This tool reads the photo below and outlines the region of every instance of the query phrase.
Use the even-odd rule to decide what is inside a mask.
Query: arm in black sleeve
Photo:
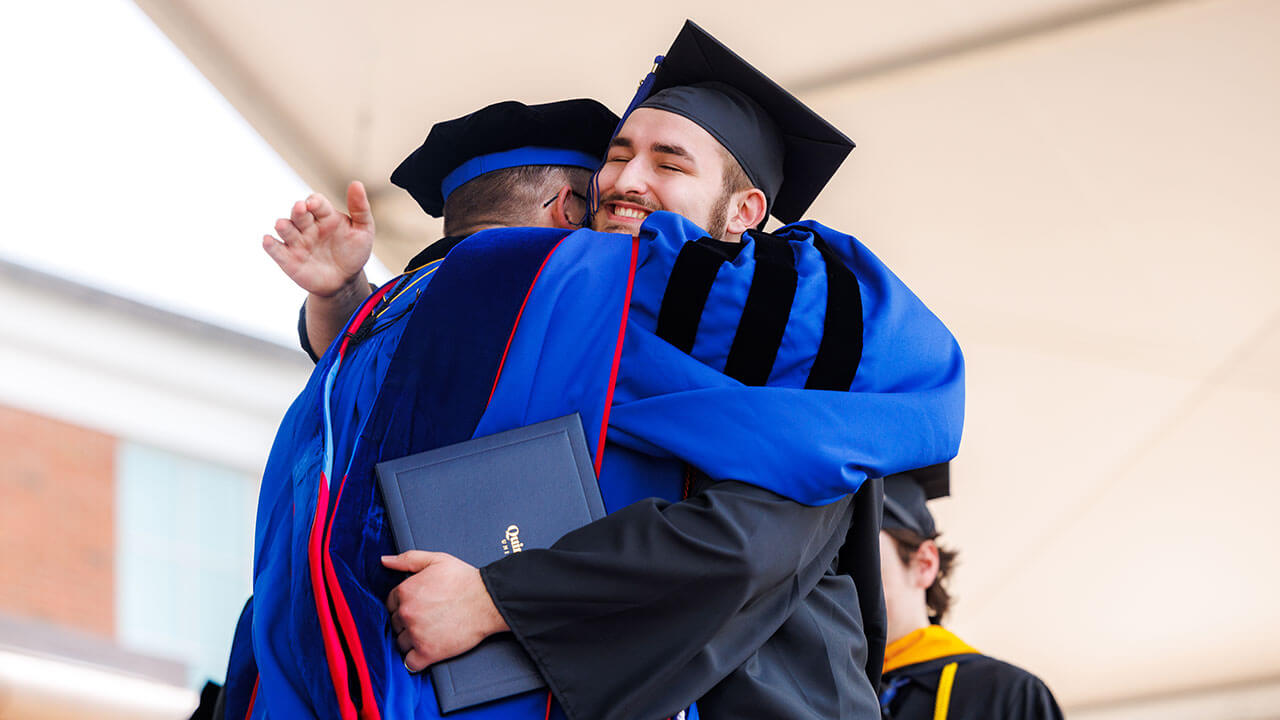
[[[312,347],[307,331],[306,322],[306,304],[305,299],[300,308],[297,328],[298,332],[300,345],[303,351],[312,359],[313,363],[318,363],[319,357]]]
[[[883,493],[881,479],[866,480],[853,497],[852,521],[836,562],[763,645],[697,700],[699,716],[707,720],[737,719],[747,717],[788,718],[792,720],[848,720],[880,717],[878,692],[883,660],[886,621],[879,564],[879,533]],[[752,638],[722,630],[699,655],[714,658]]]
[[[297,329],[298,329],[299,341],[301,349],[312,359],[313,363],[318,363],[319,359],[319,353],[317,353],[311,341],[307,327],[307,303],[305,299],[300,308]],[[376,291],[377,286],[369,282],[370,293]]]
[[[715,483],[679,504],[652,499],[638,502],[565,536],[549,550],[528,550],[485,567],[480,571],[497,607],[541,671],[571,720],[666,718],[699,697],[764,644],[834,562],[849,523],[850,503],[848,497],[826,506],[805,506],[755,486],[728,481]]]

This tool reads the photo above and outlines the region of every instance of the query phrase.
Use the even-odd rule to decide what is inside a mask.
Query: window
[[[187,663],[189,684],[196,689],[208,678],[223,682],[235,622],[250,592],[257,481],[246,473],[123,441],[117,454],[116,525],[116,625],[118,641],[126,648]]]

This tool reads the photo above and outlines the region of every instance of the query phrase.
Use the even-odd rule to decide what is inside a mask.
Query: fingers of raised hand
[[[306,202],[298,201],[293,205],[290,216],[290,219],[300,232],[305,232],[315,224],[315,218],[310,211]]]
[[[262,245],[265,252],[283,269],[291,266],[292,258],[288,250],[282,242],[272,235],[264,235]]]
[[[359,181],[354,181],[348,185],[347,196],[348,211],[353,224],[372,232],[374,223],[371,208],[365,188]]]
[[[282,242],[286,245],[292,245],[302,241],[302,236],[298,228],[293,221],[289,219],[281,218],[276,221],[274,228]]]
[[[324,195],[318,193],[314,193],[309,196],[305,202],[305,208],[314,218],[318,222],[322,222],[326,219],[337,214],[333,206]]]

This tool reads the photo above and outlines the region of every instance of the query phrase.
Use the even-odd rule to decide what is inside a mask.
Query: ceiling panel
[[[1192,377],[1208,371],[1279,311],[1280,234],[1272,220],[1280,177],[1280,136],[1267,128],[1280,126],[1280,91],[1256,69],[1280,66],[1280,50],[1266,29],[1280,24],[1280,4],[1255,2],[1180,5],[1078,29],[818,95],[814,104],[859,141],[859,147],[811,213],[820,218],[838,218],[854,230],[959,327],[1059,352],[1114,352],[1118,362],[1144,364]],[[1202,52],[1187,53],[1187,37],[1192,31]]]
[[[579,0],[546,5],[510,1],[442,5],[411,0],[384,0],[374,3],[224,0],[136,0],[155,21],[315,189],[339,197],[350,178],[367,182],[381,218],[379,254],[396,267],[437,227],[423,221],[415,207],[382,207],[382,198],[399,193],[386,182],[392,168],[422,140],[429,125],[508,97],[536,103],[571,96],[594,96],[619,111],[656,54],[664,51],[688,14],[787,85],[807,86],[831,76],[996,35],[1104,14],[1118,8],[1159,4],[1150,0],[977,0],[960,6],[941,0],[905,4],[803,0],[780,6],[752,5],[716,0],[695,5],[666,0],[637,8],[608,8]]]

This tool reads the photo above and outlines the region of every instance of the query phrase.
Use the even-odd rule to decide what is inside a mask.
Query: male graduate
[[[383,297],[403,298],[414,288],[401,278],[362,303],[286,419],[267,470],[260,509],[254,643],[267,702],[285,712],[379,717],[384,713],[435,717],[426,683],[404,673],[465,650],[490,633],[513,630],[555,693],[549,712],[575,718],[659,718],[678,713],[695,699],[709,716],[874,717],[879,652],[867,652],[880,597],[838,570],[874,567],[876,520],[848,498],[870,477],[951,457],[959,440],[963,370],[954,340],[908,290],[852,238],[809,222],[729,244],[711,237],[695,222],[665,211],[646,218],[637,235],[489,229],[456,246],[398,321],[402,326],[377,392],[358,403],[352,398],[367,380],[358,363],[378,339]],[[439,553],[410,553],[385,562],[415,574],[390,593],[398,578],[378,570],[375,553],[389,548],[384,516],[370,482],[371,463],[569,413],[582,414],[609,516],[567,536],[548,551],[529,550],[478,571]],[[708,97],[738,98],[726,90],[686,93],[687,77],[651,99],[693,115],[693,128],[618,133],[640,160],[619,176],[673,172],[665,156],[685,154],[693,202],[603,175],[599,197],[618,218],[671,206],[711,226],[723,198],[726,237],[762,222],[766,208],[788,221],[799,217],[849,149],[824,141],[791,143],[763,120],[794,130],[794,100],[763,78],[765,88],[785,96],[781,107],[766,98],[739,114],[772,149],[763,165],[740,161],[752,187],[723,192],[728,161],[707,152],[748,152],[733,140],[701,144]],[[541,713],[522,695],[465,711],[468,717],[518,717]],[[325,667],[298,668],[281,640],[305,658],[325,657]],[[390,629],[374,606],[385,596],[393,610]],[[404,668],[388,658],[397,646],[406,652]],[[694,28],[685,42],[715,43]],[[729,88],[761,86],[757,73]],[[677,62],[654,82],[681,76]],[[258,614],[280,629],[258,631]],[[840,549],[850,537],[853,561]]]
[[[979,720],[1060,720],[1062,715],[1050,691],[1038,677],[1020,668],[981,654],[941,625],[951,604],[946,582],[957,553],[940,547],[935,540],[939,534],[925,501],[949,494],[949,465],[941,464],[885,478],[884,523],[880,538],[884,589],[888,623],[888,638],[881,695],[883,717],[898,720]]]
[[[583,717],[656,717],[663,700],[698,698],[704,716],[860,717],[876,714],[864,623],[875,627],[879,588],[857,585],[836,569],[875,569],[875,518],[859,518],[841,564],[834,553],[846,538],[852,511],[837,492],[811,508],[789,500],[797,490],[770,484],[795,475],[784,471],[759,481],[780,495],[729,480],[747,477],[726,468],[717,484],[696,483],[690,501],[670,505],[638,503],[565,539],[550,551],[533,551],[483,568],[484,590],[447,556],[416,554],[428,567],[392,593],[393,624],[410,668],[419,668],[468,648],[477,637],[510,628],[532,653],[565,706],[577,705]],[[821,275],[839,290],[840,266],[822,260],[822,228],[791,229],[776,236],[742,234],[762,224],[769,210],[786,220],[797,220],[850,148],[847,139],[695,27],[683,34],[657,73],[651,96],[643,97],[614,139],[599,178],[599,206],[593,227],[640,236],[654,257],[667,253],[666,292],[650,308],[632,300],[632,310],[646,313],[657,338],[745,385],[789,385],[818,390],[849,389],[860,350],[835,347],[863,328],[827,295],[825,314],[796,290]],[[679,456],[700,469],[725,461],[687,439]],[[734,314],[708,303],[735,284],[751,286]],[[762,416],[729,437],[767,443],[773,429]],[[844,358],[795,352],[803,334]],[[591,642],[606,637],[640,662],[611,662],[609,646]],[[800,395],[777,408],[809,422]],[[668,441],[690,429],[667,417]],[[630,535],[643,532],[645,556],[639,556]],[[686,219],[659,214],[646,224],[649,213],[678,210]],[[399,558],[390,566],[411,571],[409,558]],[[665,246],[662,239],[683,234],[684,243]],[[890,437],[887,444],[911,445],[912,439]],[[786,598],[762,588],[784,586]],[[932,432],[926,421],[912,431]]]

